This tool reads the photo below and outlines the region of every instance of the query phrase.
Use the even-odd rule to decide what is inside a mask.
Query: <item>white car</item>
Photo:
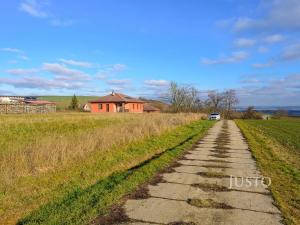
[[[221,118],[220,114],[218,113],[211,113],[209,116],[209,120],[220,120]]]

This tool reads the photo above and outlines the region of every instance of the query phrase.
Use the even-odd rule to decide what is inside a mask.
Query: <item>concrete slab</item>
[[[261,176],[252,157],[247,144],[240,131],[233,121],[227,121],[228,129],[224,125],[225,121],[219,121],[209,131],[207,135],[199,141],[193,149],[187,152],[184,159],[178,161],[181,165],[173,168],[175,172],[162,174],[163,178],[163,182],[153,185],[148,186],[150,197],[146,199],[132,200],[127,200],[124,206],[126,215],[132,220],[125,225],[138,225],[179,223],[189,223],[205,225],[262,225],[269,224],[276,225],[281,224],[281,215],[279,210],[274,206],[272,198],[269,191],[260,179],[255,179]],[[223,145],[229,148],[225,154],[226,158],[216,152],[217,143],[219,135],[225,131],[230,135],[222,136],[222,143],[227,140],[228,144]],[[204,205],[206,208],[189,204],[188,199],[204,200],[211,201],[215,204]],[[212,177],[221,174],[230,176],[228,177]],[[209,174],[200,174],[204,172]]]
[[[125,209],[128,216],[133,219],[163,224],[182,221],[185,222],[192,222],[196,224],[207,225],[217,224],[228,225],[263,225],[270,224],[275,225],[280,224],[281,217],[277,215],[259,212],[255,212],[247,210],[231,209],[198,208],[190,205],[184,201],[168,200],[157,198],[148,198],[150,199],[136,200],[128,200]]]

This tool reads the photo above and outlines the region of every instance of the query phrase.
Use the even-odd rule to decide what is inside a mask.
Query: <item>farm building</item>
[[[82,110],[85,112],[90,112],[91,110],[91,108],[89,104],[85,104],[82,106]]]
[[[143,101],[139,99],[135,98],[119,93],[112,92],[111,94],[101,97],[100,98],[96,100],[90,101],[91,105],[91,112],[95,113],[106,112],[127,112],[142,113],[144,109],[144,101]]]
[[[144,112],[151,113],[159,113],[160,111],[160,109],[155,107],[148,103],[147,102],[144,106]]]
[[[19,114],[28,113],[26,114],[35,113],[51,113],[56,112],[56,104],[52,102],[47,101],[31,100],[20,100],[18,101],[0,102],[0,114]]]

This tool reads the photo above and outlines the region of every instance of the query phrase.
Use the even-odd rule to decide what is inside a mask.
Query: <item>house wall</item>
[[[96,103],[91,103],[91,112],[96,113],[100,113],[107,112],[107,104],[108,104],[109,108],[109,112],[116,112],[116,107],[115,103]],[[99,109],[99,104],[102,104],[102,109]]]
[[[106,107],[107,104],[109,105],[109,112],[115,112],[117,111],[115,103],[95,103],[91,103],[91,112],[96,113],[100,113],[107,112]],[[142,113],[143,111],[143,103],[127,103],[124,105],[125,111],[129,112]],[[102,109],[99,109],[98,105],[101,104],[102,104]]]
[[[125,106],[125,110],[128,110],[129,112],[142,113],[143,111],[143,103],[126,103]]]

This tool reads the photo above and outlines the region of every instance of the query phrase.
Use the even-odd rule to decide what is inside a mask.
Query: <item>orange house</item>
[[[95,113],[114,112],[127,112],[142,113],[144,110],[144,101],[134,98],[131,97],[123,94],[112,92],[110,95],[104,96],[96,100],[90,101],[91,105],[91,112]]]

